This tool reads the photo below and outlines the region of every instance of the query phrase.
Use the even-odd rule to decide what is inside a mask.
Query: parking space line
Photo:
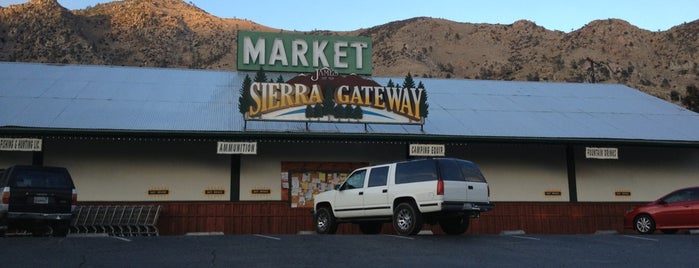
[[[259,237],[264,238],[276,240],[281,240],[281,238],[269,236],[257,234],[255,234],[253,235]]]
[[[392,235],[384,235],[386,236],[398,238],[404,239],[415,240],[413,239],[415,238],[406,236]]]
[[[635,236],[628,235],[624,235],[624,237],[630,238],[643,240],[650,241],[659,242],[659,240],[657,239],[648,238]]]
[[[514,235],[510,237],[513,237],[523,239],[533,240],[540,241],[541,239],[533,237],[521,236],[520,236],[519,236]]]
[[[123,237],[116,236],[112,236],[112,238],[128,242],[131,242],[131,240]]]

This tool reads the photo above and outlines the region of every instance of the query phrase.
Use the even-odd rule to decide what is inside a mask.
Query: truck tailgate
[[[474,202],[481,203],[485,203],[489,202],[488,191],[488,187],[487,183],[481,182],[459,181],[444,181],[444,201]]]

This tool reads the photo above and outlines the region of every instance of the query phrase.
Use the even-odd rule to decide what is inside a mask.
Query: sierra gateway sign
[[[326,67],[343,74],[349,74],[372,75],[372,42],[370,38],[362,37],[305,35],[294,34],[271,33],[238,31],[237,61],[238,70],[256,71],[260,69],[275,72],[309,72]]]
[[[416,87],[411,76],[407,76],[402,87],[394,85],[381,86],[375,81],[355,75],[341,75],[325,67],[311,74],[301,74],[287,81],[271,82],[259,81],[253,82],[247,75],[241,89],[241,96],[239,100],[240,110],[246,120],[277,121],[333,122],[356,123],[370,123],[423,124],[427,114],[427,93],[421,82]]]

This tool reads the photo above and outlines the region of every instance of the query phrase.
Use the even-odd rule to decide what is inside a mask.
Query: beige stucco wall
[[[616,201],[652,201],[673,190],[684,187],[699,185],[699,150],[683,148],[635,147],[619,147],[619,159],[613,160],[585,159],[585,147],[577,147],[576,152],[576,162],[578,197],[579,201],[597,201],[601,202]],[[631,192],[631,196],[615,196],[616,191]]]
[[[78,188],[80,201],[230,201],[231,187],[231,156],[216,154],[216,141],[107,140],[66,139],[44,139],[44,164],[68,167]],[[674,189],[699,184],[699,149],[693,148],[619,147],[619,160],[585,159],[585,146],[575,146],[578,200],[582,202],[636,202],[653,200]],[[489,182],[492,201],[566,202],[570,200],[568,181],[565,146],[560,145],[475,144],[447,145],[446,152],[448,156],[471,160],[478,164]],[[408,143],[375,142],[362,143],[286,142],[258,142],[258,155],[241,155],[239,185],[240,201],[270,201],[281,200],[281,163],[286,161],[301,162],[365,162],[373,164],[402,160],[407,157]],[[4,166],[15,164],[32,164],[32,152],[0,152],[0,164]],[[149,195],[148,190],[168,189],[168,195]],[[205,195],[204,190],[224,190],[224,195]],[[252,194],[252,189],[269,189],[271,194]],[[545,196],[546,191],[560,191],[560,196]],[[630,192],[631,196],[615,196],[617,191]]]
[[[519,201],[566,202],[570,200],[568,188],[568,183],[565,146],[504,144],[497,145],[489,144],[467,144],[456,146],[450,146],[446,149],[448,154],[475,162],[481,169],[489,184],[491,191],[491,201]],[[561,195],[545,196],[546,191],[560,192]]]
[[[216,154],[216,142],[182,141],[132,141],[44,140],[44,159],[45,165],[65,166],[69,169],[78,190],[78,201],[177,201],[230,200],[230,156]],[[206,189],[218,189],[226,191],[224,195],[204,195]],[[147,191],[165,189],[170,192],[165,195],[149,195]]]

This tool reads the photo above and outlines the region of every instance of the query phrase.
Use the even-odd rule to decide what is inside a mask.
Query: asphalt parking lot
[[[699,235],[647,235],[643,236],[618,234],[586,235],[468,235],[457,236],[423,235],[407,237],[388,235],[233,235],[199,236],[123,237],[12,237],[0,238],[0,259],[3,267],[232,267],[316,267],[320,266],[343,267],[544,267],[695,267],[699,261]]]

